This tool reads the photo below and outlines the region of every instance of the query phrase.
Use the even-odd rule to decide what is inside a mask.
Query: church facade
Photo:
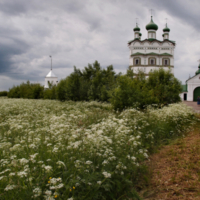
[[[147,35],[147,39],[141,40],[142,35],[140,32],[140,28],[139,28],[137,23],[136,22],[136,27],[133,29],[134,33],[134,39],[128,42],[128,46],[130,51],[129,62],[129,68],[133,70],[133,72],[137,74],[139,70],[141,70],[146,74],[144,75],[148,76],[149,72],[153,70],[158,69],[162,67],[166,70],[172,69],[171,70],[173,74],[174,72],[174,50],[176,45],[175,41],[170,40],[169,38],[169,34],[170,30],[167,26],[166,22],[166,26],[163,30],[163,40],[161,41],[156,38],[157,34],[156,31],[158,30],[158,26],[153,22],[153,18],[151,15],[151,20],[149,24],[146,25]]]
[[[190,77],[187,81],[186,79],[186,84],[184,85],[182,85],[182,94],[181,92],[180,96],[183,101],[197,101],[197,97],[200,96],[200,65],[199,63],[198,69],[193,77]]]

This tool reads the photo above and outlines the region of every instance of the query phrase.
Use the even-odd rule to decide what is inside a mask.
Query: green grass
[[[1,168],[0,177],[0,199],[10,200],[11,199],[67,199],[72,200],[85,199],[89,200],[120,199],[140,199],[136,191],[142,188],[144,184],[148,181],[145,174],[147,171],[144,162],[148,157],[149,153],[153,152],[156,147],[172,139],[180,136],[184,133],[190,130],[190,126],[194,123],[194,116],[191,110],[183,104],[176,104],[156,110],[150,107],[144,112],[133,109],[128,109],[120,113],[115,113],[110,104],[94,102],[62,102],[47,100],[34,100],[12,99],[0,98],[0,164]]]

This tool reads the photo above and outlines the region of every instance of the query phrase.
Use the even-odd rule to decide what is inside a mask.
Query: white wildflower
[[[64,165],[62,166],[66,167],[65,163],[61,161],[58,161],[56,164],[60,165],[58,166]]]
[[[24,171],[20,171],[22,172],[18,172],[17,175],[22,178],[27,176],[27,173]]]
[[[97,181],[97,184],[101,185],[102,181]]]
[[[105,178],[111,178],[111,174],[107,172],[103,172],[102,174],[103,174]]]
[[[42,194],[42,190],[41,189],[37,187],[37,189],[36,187],[33,191],[34,195],[34,197],[38,197]]]
[[[93,162],[88,160],[88,162],[87,160],[85,164],[89,165],[93,163]]]
[[[6,176],[1,176],[0,179],[1,180],[4,178],[6,178]]]
[[[7,191],[12,190],[18,186],[15,185],[7,185],[5,189],[3,190]]]
[[[24,158],[21,159],[19,159],[21,165],[24,165],[28,163],[30,161]]]
[[[64,185],[63,183],[60,184],[55,187],[58,189],[59,189],[65,186]]]
[[[52,167],[48,165],[49,166],[44,166],[44,170],[45,169],[47,173],[51,171],[52,171]]]
[[[44,193],[48,196],[51,196],[52,195],[52,191],[48,190],[47,189]]]

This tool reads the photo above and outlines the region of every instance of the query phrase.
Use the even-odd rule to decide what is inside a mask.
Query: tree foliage
[[[115,110],[122,110],[128,107],[138,107],[142,109],[151,104],[157,104],[158,106],[165,105],[172,103],[179,102],[180,100],[179,94],[181,93],[181,84],[170,71],[166,71],[162,68],[150,72],[147,79],[141,70],[136,76],[131,69],[124,75],[118,74],[115,73],[112,64],[105,69],[104,70],[96,60],[93,64],[90,64],[82,70],[78,69],[74,66],[74,71],[67,77],[59,82],[57,86],[53,85],[49,85],[49,89],[44,89],[44,87],[39,84],[32,84],[28,81],[18,86],[15,86],[9,90],[8,97],[13,98],[20,98],[37,99],[41,98],[48,99],[57,99],[61,101],[69,100],[76,101],[88,101],[92,100],[101,101],[110,101]]]
[[[7,96],[8,92],[6,91],[0,91],[0,96]]]
[[[43,93],[44,87],[39,84],[31,84],[28,80],[27,83],[23,83],[18,86],[13,86],[10,90],[9,88],[8,97],[11,98],[21,98],[34,99],[38,99],[43,98]]]
[[[104,101],[108,101],[109,97],[109,93],[114,86],[115,88],[116,82],[116,78],[117,76],[114,71],[112,65],[108,66],[106,69],[102,69],[98,61],[96,61],[92,64],[90,64],[81,71],[81,70],[74,67],[74,72],[69,76],[65,79],[60,82],[57,87],[58,99],[61,100],[66,100],[81,101],[85,100],[86,101],[91,100]]]
[[[116,110],[122,110],[128,107],[133,107],[137,106],[142,109],[146,106],[152,104],[156,104],[159,106],[164,104],[165,105],[172,103],[175,103],[180,101],[181,83],[174,76],[170,71],[166,71],[162,68],[158,69],[160,70],[155,70],[149,73],[149,77],[146,79],[144,73],[140,71],[137,75],[130,70],[128,70],[126,75],[120,76],[117,80],[117,87],[113,89],[112,94],[110,101],[115,109]]]

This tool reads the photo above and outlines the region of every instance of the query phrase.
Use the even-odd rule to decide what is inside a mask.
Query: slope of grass
[[[143,187],[146,183],[145,177],[146,171],[146,166],[144,162],[158,145],[169,142],[173,138],[179,137],[185,132],[189,131],[194,122],[195,118],[192,111],[186,106],[182,104],[175,104],[156,110],[152,108],[148,108],[145,112],[133,109],[128,109],[120,113],[115,113],[110,104],[94,102],[62,102],[47,100],[6,99],[0,98],[0,105],[0,199],[8,200],[13,199],[46,199],[81,200],[85,199],[89,200],[120,199],[140,199],[135,190]]]

